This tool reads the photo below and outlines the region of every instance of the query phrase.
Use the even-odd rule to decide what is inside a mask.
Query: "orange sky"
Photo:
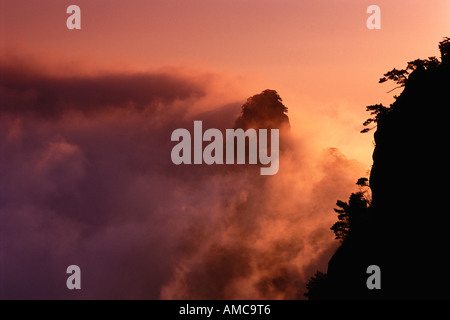
[[[440,54],[437,43],[450,34],[450,0],[367,1],[363,0],[121,0],[0,0],[0,214],[0,298],[110,298],[303,299],[307,280],[318,270],[323,272],[338,243],[329,227],[337,220],[334,208],[338,199],[344,201],[357,189],[355,182],[370,170],[373,133],[359,134],[368,115],[364,106],[380,103],[389,104],[400,90],[389,93],[395,83],[378,84],[379,77],[394,67],[403,69],[408,61]],[[191,128],[193,120],[203,120],[204,127],[231,128],[245,100],[266,89],[277,90],[287,108],[294,137],[283,153],[278,174],[269,177],[254,175],[253,167],[175,166],[170,162],[170,134],[177,128]],[[64,270],[72,263],[83,268],[83,289],[79,295],[65,288]],[[372,3],[381,6],[381,30],[366,29],[367,8]],[[81,7],[81,30],[66,29],[67,7],[73,3]]]
[[[445,36],[450,36],[450,2],[446,0],[370,1],[226,0],[151,1],[147,0],[123,1],[104,0],[46,1],[0,0],[0,27],[1,55],[15,55],[29,60],[42,62],[53,71],[66,73],[102,70],[155,70],[163,68],[178,68],[199,74],[213,74],[216,80],[211,88],[222,100],[239,101],[268,88],[277,90],[288,108],[293,132],[309,135],[319,148],[337,147],[348,157],[370,165],[372,148],[372,134],[360,134],[361,124],[367,117],[364,106],[380,102],[389,103],[393,94],[385,94],[394,84],[379,85],[377,81],[383,73],[394,67],[404,67],[407,61],[438,54],[437,43]],[[80,5],[82,14],[82,29],[69,31],[66,27],[66,7],[71,4]],[[375,3],[381,7],[381,30],[368,30],[366,26],[366,7]]]

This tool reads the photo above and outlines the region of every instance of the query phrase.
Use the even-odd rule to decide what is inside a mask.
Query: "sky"
[[[386,93],[395,87],[392,83],[377,84],[380,77],[393,68],[402,68],[412,59],[439,56],[438,42],[450,32],[450,2],[445,0],[373,1],[328,0],[310,1],[241,0],[131,1],[12,1],[0,0],[0,65],[1,69],[0,114],[0,217],[1,221],[0,298],[238,298],[302,298],[305,281],[319,269],[326,272],[326,263],[337,245],[329,228],[336,219],[332,210],[337,200],[347,200],[360,176],[369,176],[374,133],[359,134],[368,115],[364,106],[379,103],[390,104],[398,91]],[[170,161],[170,133],[177,128],[192,128],[193,120],[202,120],[206,127],[231,128],[245,99],[266,89],[277,90],[288,110],[293,144],[280,161],[280,173],[265,180],[249,171],[240,172],[230,168],[173,166]],[[83,276],[83,289],[76,293],[65,288],[66,266],[79,263]],[[81,8],[81,30],[68,30],[66,8],[73,3]],[[374,4],[381,8],[381,30],[368,30],[366,7]]]
[[[369,1],[230,1],[78,1],[82,15],[82,30],[70,31],[64,26],[68,16],[65,12],[71,1],[2,1],[2,52],[29,60],[37,60],[56,72],[94,72],[100,70],[158,70],[166,68],[178,68],[190,73],[218,75],[218,89],[226,94],[232,91],[229,99],[244,100],[249,96],[268,88],[277,90],[290,108],[291,122],[299,123],[294,129],[311,131],[324,145],[337,147],[370,166],[370,137],[356,134],[365,116],[364,106],[380,102],[392,103],[392,94],[386,94],[390,87],[376,84],[384,72],[416,58],[438,55],[437,44],[446,34],[449,27],[449,1],[379,1],[382,17],[381,30],[370,30],[366,28],[367,7],[373,3]],[[315,128],[308,128],[310,123],[316,123]]]

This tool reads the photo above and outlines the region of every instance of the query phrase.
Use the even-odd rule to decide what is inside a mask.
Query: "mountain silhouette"
[[[253,129],[257,132],[261,129],[267,129],[271,136],[271,129],[275,129],[279,130],[279,151],[282,152],[291,148],[292,146],[289,117],[287,116],[288,108],[283,104],[282,99],[276,90],[266,89],[259,93],[247,98],[246,102],[241,107],[241,112],[235,120],[234,127],[236,129],[242,129],[245,131],[249,129]],[[271,140],[268,136],[267,144],[268,152],[271,153]],[[249,150],[245,150],[246,163],[248,163],[249,154]],[[257,136],[257,142],[259,146],[259,136]],[[234,152],[236,155],[236,146]]]
[[[329,262],[327,273],[317,273],[308,283],[306,296],[311,299],[431,299],[450,298],[450,277],[445,274],[450,271],[449,247],[450,243],[450,217],[447,201],[448,197],[447,178],[449,134],[448,127],[450,101],[450,38],[445,38],[439,45],[441,53],[440,60],[434,57],[423,60],[419,59],[409,62],[407,68],[402,70],[393,69],[380,79],[380,83],[392,79],[403,91],[388,108],[380,104],[367,107],[374,117],[367,120],[364,125],[375,124],[373,162],[369,180],[371,199],[367,203],[367,210],[359,211],[357,222],[350,226],[345,218],[352,205],[338,201],[341,222],[332,227],[340,232],[342,243]],[[371,265],[380,266],[381,289],[369,289],[366,284],[368,277],[367,268]]]
[[[260,129],[279,129],[283,131],[290,128],[289,119],[285,113],[289,110],[284,105],[280,96],[275,90],[267,89],[250,97],[246,101],[242,106],[241,111],[241,115],[235,120],[235,128],[241,128],[245,130],[249,128]]]

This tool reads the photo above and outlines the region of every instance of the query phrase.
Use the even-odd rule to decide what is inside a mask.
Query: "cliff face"
[[[450,270],[450,213],[448,202],[447,170],[449,161],[449,138],[448,127],[450,100],[450,66],[448,55],[442,54],[442,61],[438,65],[430,67],[418,67],[409,75],[403,91],[391,107],[389,112],[378,119],[377,129],[374,135],[376,145],[373,155],[373,165],[370,177],[370,185],[372,192],[372,203],[367,217],[355,232],[353,237],[345,240],[329,263],[327,298],[450,298],[450,278],[447,274]],[[369,290],[366,285],[366,281],[369,276],[366,272],[368,265],[378,265],[381,270],[381,290]]]

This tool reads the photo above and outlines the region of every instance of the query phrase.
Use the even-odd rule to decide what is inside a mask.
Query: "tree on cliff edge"
[[[394,81],[398,86],[388,91],[389,92],[399,88],[405,87],[411,73],[417,70],[421,71],[434,70],[438,69],[443,64],[449,63],[450,57],[450,38],[445,36],[444,40],[439,43],[439,48],[441,55],[441,61],[434,56],[427,59],[418,59],[408,62],[405,69],[398,69],[394,68],[384,74],[382,78],[379,79],[379,83],[383,83],[389,80]],[[377,123],[381,118],[389,113],[392,109],[392,103],[389,108],[381,104],[366,106],[366,111],[369,111],[372,117],[368,118],[362,125],[366,127],[373,123]],[[362,129],[361,133],[365,133],[377,127],[375,125],[374,127]]]
[[[249,128],[260,129],[258,128],[271,129],[276,128],[283,129],[283,127],[289,127],[289,119],[287,115],[288,109],[282,102],[282,99],[275,90],[267,89],[258,94],[251,96],[253,97],[248,98],[245,104],[243,104],[241,114],[236,120],[235,125],[236,128],[241,128],[245,130]]]
[[[307,284],[305,296],[311,299],[397,299],[450,298],[450,278],[441,275],[442,271],[450,269],[450,263],[448,257],[450,216],[446,213],[448,209],[444,199],[449,191],[441,186],[447,166],[448,125],[450,100],[448,93],[450,86],[450,37],[439,43],[440,61],[435,57],[410,61],[405,69],[394,69],[384,74],[379,83],[393,81],[404,90],[389,107],[378,104],[367,107],[372,116],[363,125],[375,124],[374,128],[365,128],[363,132],[376,128],[374,136],[376,144],[373,156],[374,161],[370,176],[370,187],[373,198],[364,214],[367,219],[362,223],[355,205],[364,200],[356,193],[351,196],[349,202],[338,201],[338,220],[332,228],[341,244],[328,263],[327,273],[318,272]],[[366,285],[368,265],[380,265],[382,276],[382,290],[369,290]]]

